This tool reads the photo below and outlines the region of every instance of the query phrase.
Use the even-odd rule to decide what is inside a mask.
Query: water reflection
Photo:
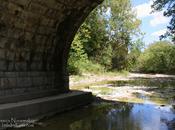
[[[168,128],[166,122],[163,122],[163,120],[169,121],[173,120],[174,117],[175,119],[175,115],[170,109],[167,111],[163,110],[165,109],[156,108],[158,107],[152,105],[134,104],[130,104],[126,105],[126,104],[119,108],[112,108],[106,111],[102,114],[94,117],[88,120],[81,120],[79,123],[79,129],[76,128],[78,127],[74,127],[74,123],[70,125],[74,128],[69,130],[168,130]]]
[[[113,102],[109,103],[97,104],[81,109],[72,111],[65,114],[59,115],[53,118],[43,122],[48,125],[43,127],[39,126],[38,126],[33,129],[38,130],[89,130],[169,130],[167,124],[167,122],[169,122],[174,119],[175,119],[175,114],[173,110],[172,106],[164,106],[164,107],[153,105],[136,104],[126,103],[118,103]],[[31,128],[27,128],[25,129],[29,129]]]
[[[22,128],[28,130],[84,130],[175,130],[175,110],[174,101],[175,91],[174,84],[175,86],[175,81],[173,80],[162,82],[158,79],[154,79],[150,80],[146,79],[139,80],[129,81],[122,81],[116,82],[111,85],[105,85],[100,88],[99,86],[95,87],[88,87],[92,90],[98,92],[101,96],[101,98],[96,98],[97,100],[91,105],[80,109],[65,113],[57,115],[49,119],[43,120],[40,122],[44,123],[33,128]],[[137,98],[144,101],[142,104],[135,103],[119,102],[113,101],[109,98],[115,99],[118,94],[120,98],[122,94],[128,97],[126,98],[133,100]],[[135,94],[136,98],[133,98],[132,95],[127,95],[131,89],[134,96]],[[108,100],[104,100],[106,95]],[[142,85],[145,87],[136,87]],[[161,102],[159,105],[155,102]]]

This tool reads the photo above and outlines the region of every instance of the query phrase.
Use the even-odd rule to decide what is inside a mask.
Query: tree
[[[105,67],[106,70],[113,68],[114,69],[123,69],[126,67],[127,63],[128,47],[131,43],[131,39],[132,35],[135,35],[139,30],[140,20],[137,19],[136,16],[132,10],[130,0],[105,0],[103,4],[102,4],[91,13],[80,28],[73,42],[73,43],[70,55],[70,64],[70,68],[72,64],[75,68],[82,63],[85,63],[81,61],[83,61],[81,57],[84,57],[84,55],[87,55],[87,60],[93,63],[99,64]],[[84,50],[80,52],[80,48]],[[89,65],[88,62],[87,65]]]
[[[165,73],[175,73],[175,45],[167,41],[160,41],[152,44],[146,49],[145,50],[140,56],[138,60],[138,69],[143,72],[148,72]]]
[[[155,0],[152,6],[152,7],[154,10],[155,11],[161,11],[165,9],[164,14],[164,16],[168,17],[172,17],[171,18],[169,25],[168,27],[167,25],[168,30],[164,35],[160,36],[161,40],[163,38],[169,37],[172,38],[172,41],[175,42],[175,0]]]
[[[138,58],[141,54],[145,46],[145,42],[144,44],[143,39],[144,34],[142,34],[142,36],[134,41],[132,43],[130,47],[129,48],[129,53],[127,57],[127,69],[131,71],[135,71],[137,67],[138,59]]]
[[[110,43],[112,47],[113,51],[112,63],[113,69],[119,69],[117,70],[123,69],[127,67],[127,63],[128,47],[132,44],[131,40],[133,35],[135,35],[139,33],[140,32],[139,27],[139,26],[141,23],[141,21],[136,18],[136,14],[132,11],[131,3],[130,0],[111,0],[109,6],[111,10],[111,16],[109,20],[109,29],[110,39]]]
[[[79,38],[80,38],[79,34],[77,34],[74,39],[73,44],[72,42],[70,51],[69,55],[70,55],[68,62],[68,67],[69,73],[74,74],[81,74],[81,70],[82,72],[81,67],[82,65],[87,63],[88,62],[88,58],[87,55],[84,50],[82,42]]]

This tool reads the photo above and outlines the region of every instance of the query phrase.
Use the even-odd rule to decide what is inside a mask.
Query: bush
[[[75,63],[73,64],[69,64],[68,69],[70,74],[77,75],[81,75],[83,73],[90,73],[88,72],[93,73],[97,73],[95,74],[100,73],[101,73],[105,72],[105,68],[101,65],[96,63],[90,62],[92,61],[83,62],[79,61],[75,61]]]
[[[103,72],[105,70],[103,66],[99,64],[95,63],[94,63],[88,59],[88,57],[83,48],[83,45],[78,35],[76,35],[74,40],[71,46],[71,47],[68,63],[68,70],[70,74],[79,75],[80,75],[85,72],[91,72],[96,73]]]
[[[82,71],[82,72],[86,72],[97,73],[95,74],[100,73],[106,72],[105,71],[105,67],[97,63],[93,63],[92,61],[88,61],[88,63],[84,64]]]
[[[165,41],[160,41],[162,42],[156,42],[148,47],[140,56],[138,59],[138,62],[137,69],[142,72],[162,73],[175,73],[175,45]]]

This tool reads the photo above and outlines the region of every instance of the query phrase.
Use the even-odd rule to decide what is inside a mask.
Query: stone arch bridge
[[[27,111],[15,106],[9,107],[11,105],[6,103],[12,103],[21,101],[34,99],[67,92],[69,91],[69,82],[68,73],[66,68],[67,64],[68,55],[71,43],[78,29],[89,13],[99,4],[104,0],[0,0],[0,118],[13,117],[11,116],[22,117],[16,113],[21,112],[25,113]],[[7,110],[13,110],[13,109],[17,111],[15,113],[7,114],[9,111]],[[49,111],[47,110],[43,110],[43,113]],[[37,115],[39,113],[35,112],[33,115]],[[25,116],[32,116],[31,112],[30,114]],[[33,111],[29,109],[30,105],[27,110]],[[21,108],[24,106],[20,106]]]

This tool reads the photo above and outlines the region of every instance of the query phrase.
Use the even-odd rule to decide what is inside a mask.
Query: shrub
[[[68,63],[68,70],[70,74],[79,75],[80,75],[85,72],[91,72],[96,73],[103,72],[105,70],[103,66],[97,63],[94,63],[88,59],[88,57],[83,48],[83,45],[77,34],[76,36],[71,46],[71,47]]]

